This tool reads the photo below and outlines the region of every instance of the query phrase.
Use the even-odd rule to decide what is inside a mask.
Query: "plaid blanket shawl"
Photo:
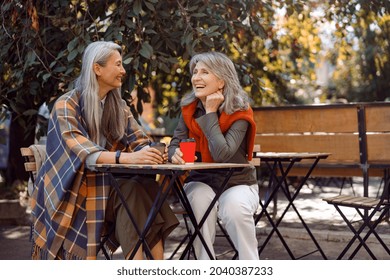
[[[83,116],[83,103],[79,93],[72,91],[59,98],[53,109],[49,124],[46,149],[47,157],[38,174],[32,197],[32,213],[34,218],[33,243],[33,259],[96,259],[104,224],[106,207],[110,189],[108,174],[91,172],[85,168],[85,161],[87,156],[92,153],[105,150],[115,151],[119,149],[130,152],[139,150],[149,143],[149,139],[140,128],[123,100],[123,108],[126,112],[129,120],[125,135],[120,142],[111,143],[107,139],[107,147],[101,147],[90,140]],[[114,252],[119,245],[115,239],[110,241],[111,248]]]

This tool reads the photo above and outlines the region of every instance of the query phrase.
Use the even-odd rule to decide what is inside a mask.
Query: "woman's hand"
[[[217,111],[219,107],[223,102],[224,101],[224,97],[221,89],[216,92],[211,94],[206,97],[205,106],[206,113],[217,112]]]
[[[181,148],[176,148],[175,151],[174,155],[171,158],[171,162],[175,164],[183,164],[187,163],[183,160],[183,157],[182,159],[183,154],[180,149]],[[195,155],[195,160],[196,162],[197,158]]]
[[[185,162],[182,158],[183,154],[180,149],[181,148],[176,148],[175,151],[174,155],[171,158],[171,162],[175,164],[185,164]]]
[[[163,163],[168,159],[167,148],[162,156],[161,153],[156,149],[148,146],[136,152],[127,153],[123,152],[121,155],[120,159],[120,163],[135,164],[161,164]]]

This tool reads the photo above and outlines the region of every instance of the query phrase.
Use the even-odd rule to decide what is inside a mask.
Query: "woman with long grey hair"
[[[33,259],[97,259],[101,236],[106,233],[110,233],[106,246],[113,252],[120,246],[126,259],[130,256],[138,240],[138,236],[116,192],[110,188],[108,174],[96,172],[88,166],[95,163],[128,163],[161,164],[167,159],[167,152],[162,154],[157,149],[149,147],[150,141],[140,128],[120,94],[121,85],[126,73],[122,63],[122,47],[112,42],[97,41],[88,45],[83,56],[81,72],[75,83],[75,89],[61,96],[56,102],[50,115],[46,149],[47,158],[38,174],[33,194],[32,212],[34,219],[33,246]],[[143,228],[159,187],[154,179],[135,174],[132,178],[117,178],[118,183],[139,228]],[[179,223],[168,205],[164,204],[146,238],[154,258],[163,259],[163,241]],[[135,254],[134,259],[144,259],[142,247]]]

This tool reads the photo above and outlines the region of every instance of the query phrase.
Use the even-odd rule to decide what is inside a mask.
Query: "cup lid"
[[[189,138],[185,139],[181,139],[181,142],[195,142],[195,139],[193,138]]]
[[[159,146],[166,146],[166,144],[162,142],[151,142],[150,147]]]

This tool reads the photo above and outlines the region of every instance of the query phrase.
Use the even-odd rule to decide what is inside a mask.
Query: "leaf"
[[[125,21],[125,26],[129,28],[129,29],[133,29],[135,28],[135,24],[132,20],[127,18]]]
[[[128,77],[128,90],[130,93],[134,90],[135,86],[135,81],[136,83],[135,76],[133,75],[128,75],[129,79]]]
[[[165,73],[170,73],[170,70],[168,66],[164,63],[160,62],[158,65],[159,69],[163,70]]]
[[[45,83],[51,76],[51,73],[47,73],[43,75],[42,78]]]
[[[58,66],[60,67],[56,67],[53,71],[57,73],[59,73],[64,72],[67,68],[64,66]]]
[[[248,85],[252,84],[251,83],[251,79],[249,75],[244,75],[243,78],[243,82],[245,86]]]
[[[221,35],[221,33],[219,32],[211,32],[213,33],[208,33],[207,36],[210,37],[217,37]]]
[[[133,11],[135,15],[139,15],[142,9],[142,4],[141,0],[135,0],[133,7]]]
[[[173,64],[179,63],[178,62],[178,58],[176,57],[170,57],[166,60],[169,60],[167,61]]]
[[[77,49],[74,49],[73,51],[68,54],[67,59],[69,62],[74,60],[78,54],[78,53]]]
[[[139,65],[139,59],[140,59],[138,56],[134,58],[133,63],[133,69],[137,69]]]
[[[75,37],[73,40],[68,43],[67,48],[68,52],[70,52],[75,49],[77,44],[78,44],[78,37]]]
[[[153,52],[153,48],[152,47],[148,42],[144,42],[142,45],[140,52],[139,50],[140,55],[141,55],[146,58],[148,59],[152,56]]]
[[[151,29],[147,29],[143,32],[146,34],[157,34],[157,32],[155,30]]]
[[[174,51],[176,50],[176,46],[175,45],[171,40],[167,39],[166,38],[165,43],[169,49],[172,49],[170,50]]]
[[[211,26],[211,27],[207,29],[207,33],[211,33],[219,29],[221,27],[217,26]]]
[[[187,45],[192,43],[193,37],[193,33],[192,31],[187,34],[186,35],[182,40],[183,43]]]
[[[53,62],[52,60],[52,62],[49,67],[49,68],[53,68],[55,66],[57,62],[55,59]]]
[[[130,64],[133,59],[133,57],[131,56],[127,58],[123,61],[123,64],[127,65]]]
[[[63,74],[67,75],[73,72],[74,68],[75,67],[71,66],[66,70],[67,71]]]
[[[192,17],[199,18],[205,17],[208,15],[204,13],[195,13],[191,15]]]
[[[150,3],[147,1],[144,2],[144,3],[147,8],[151,11],[155,11],[154,5]]]
[[[33,51],[29,51],[25,59],[26,60],[25,63],[25,69],[26,69],[32,65],[33,65],[34,62],[36,57],[35,53]]]

